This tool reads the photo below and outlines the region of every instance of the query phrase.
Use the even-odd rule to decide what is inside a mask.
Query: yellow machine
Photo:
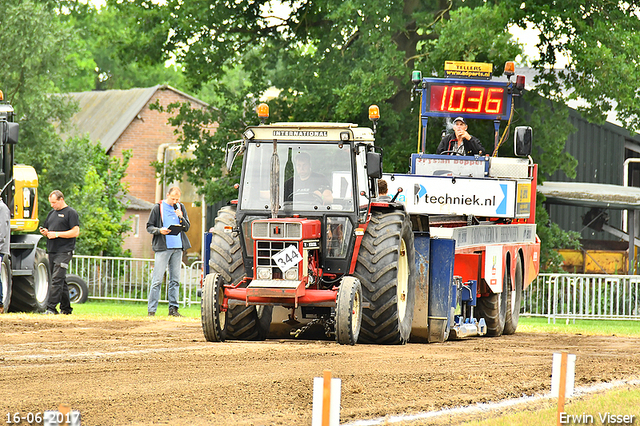
[[[43,250],[36,247],[42,235],[30,233],[37,230],[39,222],[37,197],[38,177],[34,168],[26,165],[14,165],[14,147],[18,141],[19,124],[13,122],[14,111],[12,106],[3,100],[3,95],[0,90],[0,195],[11,212],[11,232],[10,255],[4,256],[1,267],[3,294],[2,301],[6,311],[42,312],[46,309],[49,293],[50,274],[47,256]]]

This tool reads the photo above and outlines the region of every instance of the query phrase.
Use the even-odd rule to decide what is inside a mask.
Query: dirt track
[[[230,342],[215,344],[204,342],[199,320],[161,317],[136,320],[91,320],[74,317],[50,317],[12,314],[0,316],[0,419],[4,424],[7,412],[26,414],[56,409],[60,403],[67,403],[82,413],[82,425],[309,425],[312,411],[312,380],[326,369],[342,380],[342,401],[341,422],[384,416],[388,414],[421,412],[444,407],[504,399],[549,391],[551,352],[562,350],[577,354],[576,386],[640,375],[640,339],[573,335],[519,334],[497,338],[478,338],[432,345],[414,344],[398,347],[361,345],[345,347],[329,341],[271,340],[264,342]]]

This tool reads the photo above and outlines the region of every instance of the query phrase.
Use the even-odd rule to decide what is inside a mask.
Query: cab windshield
[[[351,146],[343,143],[327,144],[291,142],[278,142],[278,153],[280,165],[279,182],[279,206],[284,212],[305,210],[318,212],[329,211],[354,211],[354,205]],[[246,164],[240,209],[270,211],[270,180],[273,149],[272,143],[253,142],[248,145],[246,153]]]

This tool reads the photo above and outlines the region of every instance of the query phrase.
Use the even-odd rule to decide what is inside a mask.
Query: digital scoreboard
[[[448,117],[464,116],[466,118],[471,118],[501,120],[506,118],[509,113],[511,102],[511,89],[507,82],[497,82],[459,79],[455,80],[433,79],[425,78],[424,82],[426,86],[426,99],[423,99],[423,112],[425,116]]]
[[[442,112],[454,114],[461,114],[486,115],[492,116],[505,114],[506,98],[506,87],[492,87],[473,85],[447,84],[431,84],[430,91],[429,110],[433,112]]]

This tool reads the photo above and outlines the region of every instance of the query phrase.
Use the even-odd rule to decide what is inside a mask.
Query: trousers
[[[57,312],[56,307],[59,303],[61,312],[69,315],[72,311],[70,301],[69,290],[66,281],[66,273],[70,262],[73,256],[73,252],[57,252],[48,254],[51,271],[51,284],[48,302],[47,309],[52,311]]]
[[[168,275],[167,296],[169,303],[169,307],[178,307],[179,287],[179,280],[182,261],[182,249],[169,249],[162,251],[155,252],[155,262],[152,277],[152,283],[149,291],[148,304],[148,312],[156,312],[159,300],[163,276],[168,268]]]

